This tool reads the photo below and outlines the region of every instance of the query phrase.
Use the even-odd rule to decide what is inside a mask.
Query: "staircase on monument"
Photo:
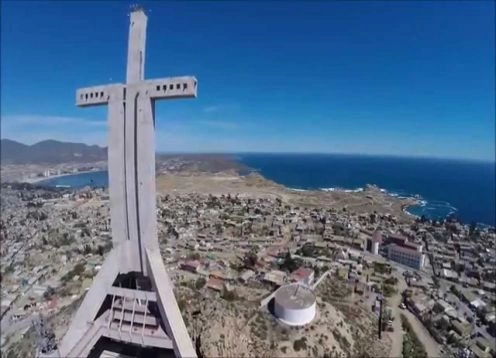
[[[155,292],[143,290],[112,286],[108,292],[107,299],[110,303],[110,307],[103,312],[91,325],[91,328],[81,341],[71,350],[70,356],[88,356],[91,350],[102,336],[114,341],[141,346],[152,347],[173,350],[173,345],[172,341],[166,333],[156,305],[157,299]]]

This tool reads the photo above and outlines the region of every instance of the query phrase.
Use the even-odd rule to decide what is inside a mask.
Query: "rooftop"
[[[299,268],[291,273],[291,278],[297,280],[302,280],[306,279],[312,275],[313,274],[313,270],[309,268],[303,267],[299,267]]]
[[[284,286],[280,287],[276,292],[275,299],[278,303],[286,308],[293,309],[302,309],[307,308],[314,304],[316,300],[315,295],[312,290],[306,287],[299,284],[291,284]]]

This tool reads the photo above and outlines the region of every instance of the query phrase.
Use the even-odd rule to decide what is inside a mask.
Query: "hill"
[[[88,145],[81,143],[62,142],[54,140],[45,140],[32,145],[27,145],[8,139],[1,139],[0,145],[1,153],[1,161],[2,165],[9,164],[50,163],[48,164],[62,163],[79,162],[86,163],[107,160],[107,148],[94,145]]]

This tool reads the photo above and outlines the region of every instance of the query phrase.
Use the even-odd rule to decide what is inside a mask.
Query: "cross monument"
[[[154,130],[155,126],[154,104],[156,100],[165,99],[197,97],[197,80],[192,76],[145,80],[144,75],[147,16],[141,8],[134,8],[130,15],[130,20],[126,83],[105,85],[79,89],[76,94],[76,104],[81,107],[101,105],[107,105],[109,130],[108,145],[108,166],[111,224],[113,247],[94,280],[81,305],[71,321],[70,326],[53,356],[66,357],[77,357],[98,356],[98,351],[103,351],[112,345],[125,345],[148,356],[145,349],[162,350],[177,357],[197,357],[173,292],[173,285],[166,271],[160,254],[157,233]]]

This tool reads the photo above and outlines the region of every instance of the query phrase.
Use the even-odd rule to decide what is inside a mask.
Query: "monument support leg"
[[[124,149],[124,128],[123,123],[125,112],[125,107],[122,87],[118,87],[108,91],[111,92],[108,113],[109,132],[108,137],[109,142],[108,149],[108,165],[109,187],[110,205],[111,225],[113,246],[116,247],[121,243],[128,239],[128,233],[126,221],[121,219],[127,216],[126,212],[127,208],[126,201],[125,172]]]
[[[83,301],[72,320],[70,325],[60,345],[59,350],[61,357],[67,357],[72,349],[83,337],[90,327],[90,324],[94,322],[97,314],[105,300],[109,288],[113,283],[119,272],[118,250],[115,247],[109,254],[93,282],[93,284],[84,297]]]
[[[138,198],[139,214],[139,225],[141,233],[142,257],[143,262],[146,262],[145,248],[158,249],[159,245],[157,237],[157,211],[156,196],[155,173],[155,136],[153,103],[150,99],[147,93],[139,97],[138,103],[137,133],[139,138],[138,145],[137,156],[138,189],[139,193]],[[148,269],[145,264],[144,270]]]
[[[127,90],[126,99],[126,119],[124,124],[125,128],[125,151],[124,155],[125,165],[126,199],[127,207],[127,219],[129,234],[130,246],[130,250],[122,250],[125,255],[124,259],[130,267],[130,271],[143,272],[143,264],[140,253],[140,234],[138,226],[139,210],[137,203],[138,196],[136,183],[137,181],[137,157],[136,157],[139,139],[136,132],[137,122],[137,112],[138,108],[137,104],[139,93],[130,86]]]
[[[196,352],[193,346],[185,325],[173,291],[173,285],[166,271],[159,250],[146,249],[149,276],[153,287],[157,295],[157,302],[159,310],[166,328],[167,334],[173,339],[174,352],[176,357],[183,357],[187,358],[196,357]]]

